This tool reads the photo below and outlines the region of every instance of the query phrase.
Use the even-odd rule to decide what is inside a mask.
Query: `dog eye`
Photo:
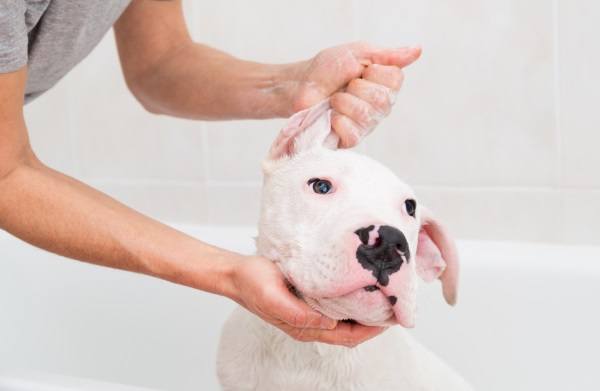
[[[416,201],[413,199],[407,199],[406,201],[405,199],[405,204],[406,210],[409,215],[413,217],[415,217],[416,207]]]
[[[315,193],[320,194],[325,194],[329,193],[332,189],[332,185],[330,181],[328,180],[317,178],[311,178],[307,183],[308,185],[312,185],[312,187]]]

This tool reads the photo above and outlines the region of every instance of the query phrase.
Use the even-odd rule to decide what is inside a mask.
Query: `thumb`
[[[273,309],[273,315],[292,327],[301,328],[332,329],[336,327],[338,322],[314,310],[303,301],[292,294],[283,282],[281,288],[283,292],[279,297],[276,305]]]
[[[358,49],[355,54],[361,64],[367,66],[372,64],[387,65],[391,65],[399,67],[405,67],[411,64],[419,58],[422,52],[421,47],[415,46],[417,47],[406,47],[386,49],[382,49],[365,47]]]

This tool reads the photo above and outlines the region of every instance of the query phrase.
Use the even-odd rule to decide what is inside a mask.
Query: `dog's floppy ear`
[[[318,104],[294,114],[280,132],[270,149],[267,160],[276,160],[302,152],[320,146],[336,150],[339,140],[338,136],[332,131],[331,124],[331,108],[328,99]]]
[[[437,278],[441,279],[443,294],[446,302],[451,305],[455,305],[457,297],[459,266],[458,253],[454,242],[445,229],[433,216],[429,210],[420,206],[421,222],[421,227],[418,240],[416,255],[416,266],[417,272],[421,278],[427,282],[430,282]]]

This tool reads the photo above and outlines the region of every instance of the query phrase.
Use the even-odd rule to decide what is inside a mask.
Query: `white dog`
[[[365,325],[400,325],[353,349],[316,343],[299,342],[239,307],[227,321],[222,332],[217,362],[219,378],[224,390],[295,391],[319,390],[428,391],[459,391],[472,390],[462,378],[412,338],[404,329],[414,325],[415,299],[418,277],[428,282],[440,277],[444,296],[449,304],[455,304],[458,278],[458,261],[454,243],[430,213],[418,203],[412,190],[385,167],[372,159],[347,150],[336,150],[337,138],[331,131],[329,103],[323,103],[294,115],[276,140],[263,166],[264,181],[257,253],[275,261],[300,297],[320,312],[334,319],[355,321]]]

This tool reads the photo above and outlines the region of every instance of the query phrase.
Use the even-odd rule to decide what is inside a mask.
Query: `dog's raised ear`
[[[444,298],[449,305],[455,305],[457,298],[457,294],[459,275],[459,266],[458,253],[454,241],[449,235],[444,227],[436,220],[428,209],[420,206],[420,211],[421,227],[418,240],[416,255],[416,267],[418,275],[426,282],[430,282],[437,278],[441,280]]]
[[[318,104],[294,114],[280,132],[270,149],[267,160],[277,160],[286,157],[290,157],[301,152],[317,147],[324,147],[336,150],[339,140],[338,136],[332,131],[331,122],[331,108],[328,99]]]

